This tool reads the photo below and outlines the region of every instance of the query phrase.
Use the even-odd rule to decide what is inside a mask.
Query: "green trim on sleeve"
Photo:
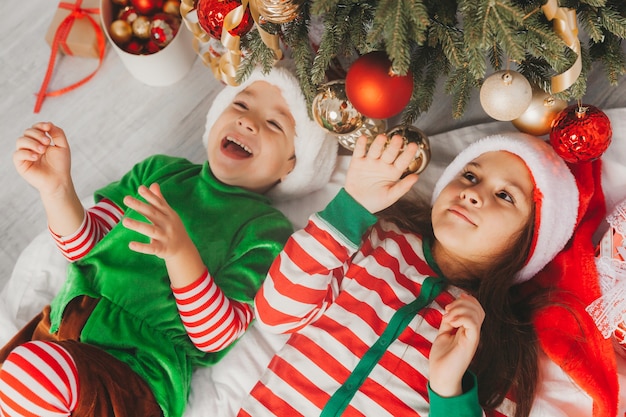
[[[330,201],[326,208],[316,214],[324,221],[324,222],[333,228],[355,246],[360,245],[363,235],[367,229],[377,222],[378,218],[367,210],[343,189],[342,187],[337,195]]]
[[[450,416],[461,417],[481,417],[483,412],[478,399],[478,393],[477,380],[475,375],[469,371],[464,374],[462,383],[463,391],[461,395],[453,397],[442,397],[430,389],[430,384],[428,384],[428,389],[430,405],[429,417],[446,417]]]

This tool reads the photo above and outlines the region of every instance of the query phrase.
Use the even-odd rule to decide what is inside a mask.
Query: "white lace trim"
[[[600,288],[603,295],[591,303],[586,309],[593,319],[604,338],[609,338],[618,327],[626,321],[626,262],[618,260],[601,253],[596,259],[596,266],[598,271]],[[626,258],[626,222],[626,200],[619,204],[611,214],[607,217],[607,221],[612,228],[624,238],[622,246],[616,249],[625,260]],[[611,240],[612,245],[612,236],[609,236]]]

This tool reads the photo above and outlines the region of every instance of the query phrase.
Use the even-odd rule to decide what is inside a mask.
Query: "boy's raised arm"
[[[48,225],[51,231],[58,235],[68,235],[74,233],[82,224],[85,214],[85,210],[76,193],[71,176],[71,155],[67,139],[62,129],[49,122],[40,122],[25,130],[24,134],[17,139],[15,152],[13,156],[14,164],[19,174],[32,186],[39,192],[47,217]]]

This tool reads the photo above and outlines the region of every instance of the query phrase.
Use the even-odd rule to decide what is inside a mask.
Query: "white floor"
[[[33,113],[35,97],[46,71],[51,50],[44,37],[56,8],[57,1],[34,0],[12,4],[2,0],[0,19],[0,160],[0,180],[3,191],[0,198],[0,287],[7,280],[19,254],[32,239],[47,227],[37,193],[16,174],[12,161],[15,139],[29,126],[38,121],[52,121],[64,128],[69,138],[73,156],[73,172],[76,188],[80,196],[89,196],[97,188],[117,179],[135,163],[151,154],[162,153],[183,156],[198,162],[205,158],[200,138],[204,129],[204,117],[214,95],[222,86],[198,59],[184,79],[169,87],[150,87],[133,78],[113,50],[109,46],[101,69],[89,83],[67,94],[46,100],[39,114]],[[464,117],[458,120],[452,120],[449,99],[442,92],[429,111],[415,124],[430,135],[460,127],[492,120],[481,110],[476,93]],[[609,86],[599,69],[595,69],[584,102],[606,109],[626,106],[626,84],[624,77],[618,88]],[[96,59],[63,57],[57,61],[50,87],[55,90],[77,81],[96,67]]]

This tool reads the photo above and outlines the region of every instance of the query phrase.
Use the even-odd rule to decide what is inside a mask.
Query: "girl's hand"
[[[402,152],[404,141],[401,136],[395,135],[387,146],[387,137],[381,134],[376,137],[366,154],[366,146],[367,140],[365,136],[361,136],[357,141],[347,173],[344,188],[351,196],[371,213],[375,213],[388,207],[408,192],[418,179],[417,174],[410,174],[400,180],[400,178],[414,158],[418,149],[416,143],[409,143]]]
[[[67,139],[63,130],[50,122],[40,122],[25,130],[22,136],[16,140],[16,150],[13,155],[14,164],[18,173],[30,184],[42,194],[53,194],[62,189],[73,189],[70,171],[71,162],[70,150]]]
[[[150,243],[143,243],[134,241],[129,244],[131,250],[141,253],[155,255],[166,260],[177,255],[191,247],[195,248],[178,214],[171,207],[162,195],[158,184],[152,184],[149,188],[143,185],[139,187],[138,192],[147,202],[143,202],[130,196],[125,197],[124,202],[128,207],[143,215],[150,222],[148,223],[129,218],[123,218],[123,225],[129,229],[142,234],[150,238]]]
[[[461,379],[469,366],[478,346],[480,338],[480,331],[485,315],[484,310],[476,298],[463,293],[459,298],[449,304],[445,308],[446,312],[443,317],[439,332],[431,348],[429,360],[429,381],[431,389],[441,396],[446,397],[458,396],[462,393]]]

